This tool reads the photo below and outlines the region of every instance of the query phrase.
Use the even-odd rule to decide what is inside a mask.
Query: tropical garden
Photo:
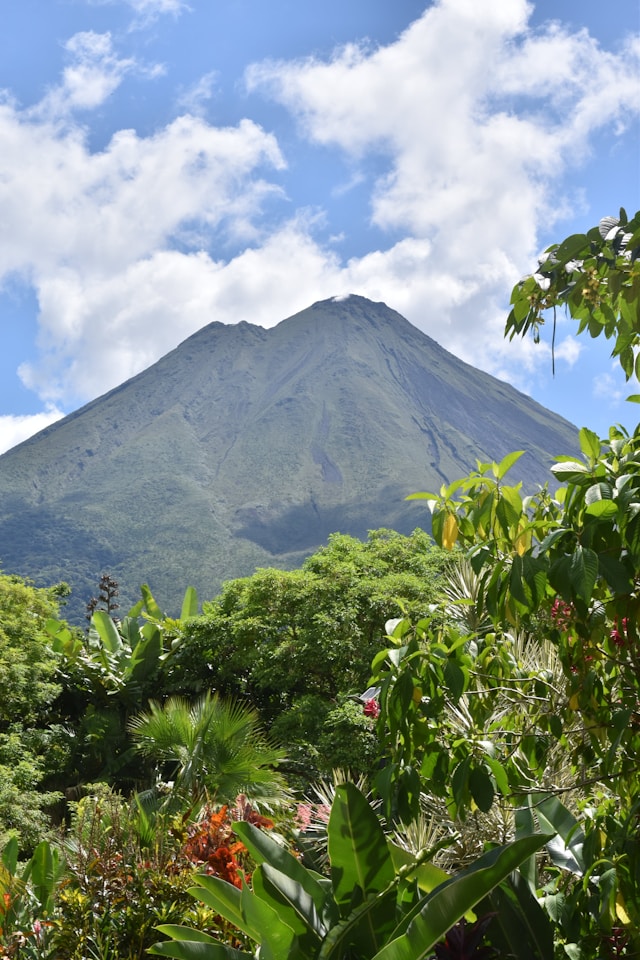
[[[64,622],[65,584],[41,589],[5,573],[0,580],[0,957],[77,959],[162,956],[188,960],[490,960],[594,960],[640,956],[640,426],[632,435],[617,425],[605,439],[583,427],[577,451],[560,452],[546,488],[528,492],[508,479],[518,451],[434,492],[415,492],[430,516],[432,536],[373,530],[365,544],[338,533],[297,571],[265,570],[226,584],[219,596],[202,604],[188,586],[179,618],[167,617],[148,586],[127,614],[118,608],[118,585],[105,573],[81,627]],[[534,337],[564,309],[582,334],[609,339],[627,378],[640,378],[640,218],[622,212],[548,249],[533,274],[514,287],[505,335]]]

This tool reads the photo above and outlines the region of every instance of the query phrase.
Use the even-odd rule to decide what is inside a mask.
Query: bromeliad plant
[[[155,944],[150,953],[179,960],[239,960],[244,957],[283,960],[427,960],[447,932],[523,862],[533,856],[552,836],[544,834],[529,835],[487,852],[469,868],[450,878],[430,862],[436,850],[424,850],[414,858],[387,841],[378,819],[364,796],[352,783],[338,785],[328,824],[329,879],[307,868],[276,839],[248,823],[237,823],[234,828],[258,864],[250,884],[239,888],[213,876],[199,875],[193,892],[196,897],[231,922],[257,944],[253,954],[233,948],[202,932],[174,925],[162,925],[157,928],[173,939]]]

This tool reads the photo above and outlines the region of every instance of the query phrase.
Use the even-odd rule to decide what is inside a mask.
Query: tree
[[[59,797],[41,789],[41,785],[55,763],[46,729],[52,704],[60,690],[56,675],[57,659],[51,650],[45,628],[47,620],[57,614],[59,598],[65,593],[63,585],[50,589],[38,589],[18,577],[0,574],[0,685],[2,692],[0,699],[0,846],[9,832],[16,832],[24,848],[30,849],[46,830],[47,822],[44,809]]]
[[[552,714],[545,710],[545,683],[521,700],[528,725],[519,731],[502,722],[500,738],[488,737],[488,756],[484,760],[459,754],[454,770],[446,769],[443,790],[458,807],[491,808],[500,798],[539,809],[539,802],[567,795],[579,820],[567,809],[567,841],[581,837],[570,867],[545,892],[556,923],[556,942],[565,943],[570,957],[590,957],[615,941],[622,957],[640,950],[640,850],[636,836],[640,806],[640,425],[630,437],[621,427],[612,427],[604,441],[586,427],[580,430],[581,459],[561,455],[551,472],[562,485],[552,494],[547,487],[530,497],[523,497],[520,484],[510,486],[505,476],[519,454],[514,453],[498,464],[478,464],[478,470],[434,493],[414,495],[426,499],[432,512],[434,539],[446,548],[462,547],[480,583],[474,603],[489,613],[495,629],[490,642],[474,633],[443,644],[436,659],[419,646],[408,623],[396,639],[405,662],[388,663],[380,722],[402,745],[401,769],[448,762],[450,757],[424,748],[431,679],[440,669],[445,691],[458,702],[480,678],[487,687],[493,674],[506,687],[522,680],[508,664],[509,636],[519,632],[544,633],[555,649],[563,674]],[[506,334],[538,333],[546,313],[564,305],[580,330],[610,338],[628,379],[640,373],[640,213],[629,220],[622,209],[619,220],[607,217],[599,227],[548,248],[535,274],[515,286]],[[571,784],[547,781],[549,751],[562,748]],[[409,703],[410,716],[396,719],[401,702]],[[422,692],[414,703],[410,696],[417,688]],[[529,709],[541,697],[540,709]]]
[[[192,703],[180,697],[172,697],[163,704],[151,702],[147,711],[132,718],[129,727],[138,750],[160,764],[174,783],[172,798],[187,805],[210,798],[220,802],[231,802],[241,792],[253,799],[271,801],[283,799],[286,793],[285,781],[274,769],[283,758],[283,754],[262,733],[256,712],[239,703],[223,702],[218,696],[207,693]]]
[[[223,696],[240,697],[258,709],[263,722],[287,748],[291,768],[310,781],[329,769],[336,755],[348,760],[349,740],[354,746],[351,757],[354,769],[368,753],[368,746],[359,743],[359,724],[351,723],[349,736],[344,736],[351,709],[343,697],[361,692],[368,686],[371,659],[380,648],[386,619],[391,615],[422,615],[438,595],[441,568],[449,562],[446,552],[436,548],[428,534],[417,530],[409,538],[389,530],[371,531],[366,543],[343,534],[333,534],[326,545],[294,571],[261,569],[250,577],[227,582],[219,596],[203,606],[203,615],[184,624],[184,641],[173,659],[170,681],[178,692],[188,695],[203,689],[217,689]],[[335,710],[342,710],[341,723],[336,724]]]

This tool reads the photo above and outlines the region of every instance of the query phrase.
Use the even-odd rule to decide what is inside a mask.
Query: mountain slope
[[[403,501],[408,492],[436,488],[474,468],[476,459],[499,459],[515,448],[527,451],[517,468],[530,485],[547,480],[552,455],[576,450],[576,428],[509,386],[461,362],[383,304],[352,296],[319,302],[268,330],[243,322],[233,326],[212,322],[142,373],[0,457],[0,560],[5,570],[50,583],[63,578],[72,584],[75,600],[69,611],[77,616],[104,569],[119,579],[126,594],[122,605],[135,598],[139,583],[147,580],[162,603],[175,610],[185,586],[194,582],[203,598],[213,596],[223,580],[251,573],[256,566],[296,564],[336,530],[364,537],[366,530],[387,525],[406,532],[427,522],[423,505]]]

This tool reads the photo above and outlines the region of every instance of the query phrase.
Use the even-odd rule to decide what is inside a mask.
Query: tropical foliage
[[[195,594],[188,589],[179,620],[164,615],[147,586],[135,608],[118,620],[115,581],[103,577],[101,598],[91,603],[86,633],[57,619],[62,590],[38,591],[16,578],[0,577],[0,675],[7,693],[0,707],[0,940],[4,957],[62,958],[163,956],[199,960],[317,960],[588,960],[640,957],[640,427],[631,435],[615,426],[603,440],[585,427],[579,433],[580,455],[558,457],[551,486],[528,494],[508,479],[516,452],[432,493],[415,494],[430,507],[437,550],[425,534],[372,533],[365,545],[338,534],[297,572],[264,571],[230,584],[198,614]],[[594,230],[549,248],[535,274],[515,287],[506,334],[538,333],[548,312],[564,306],[582,330],[609,338],[628,378],[636,374],[640,329],[640,214],[629,220],[623,211]],[[310,780],[338,765],[346,768],[329,787]],[[57,824],[44,813],[63,788]]]

